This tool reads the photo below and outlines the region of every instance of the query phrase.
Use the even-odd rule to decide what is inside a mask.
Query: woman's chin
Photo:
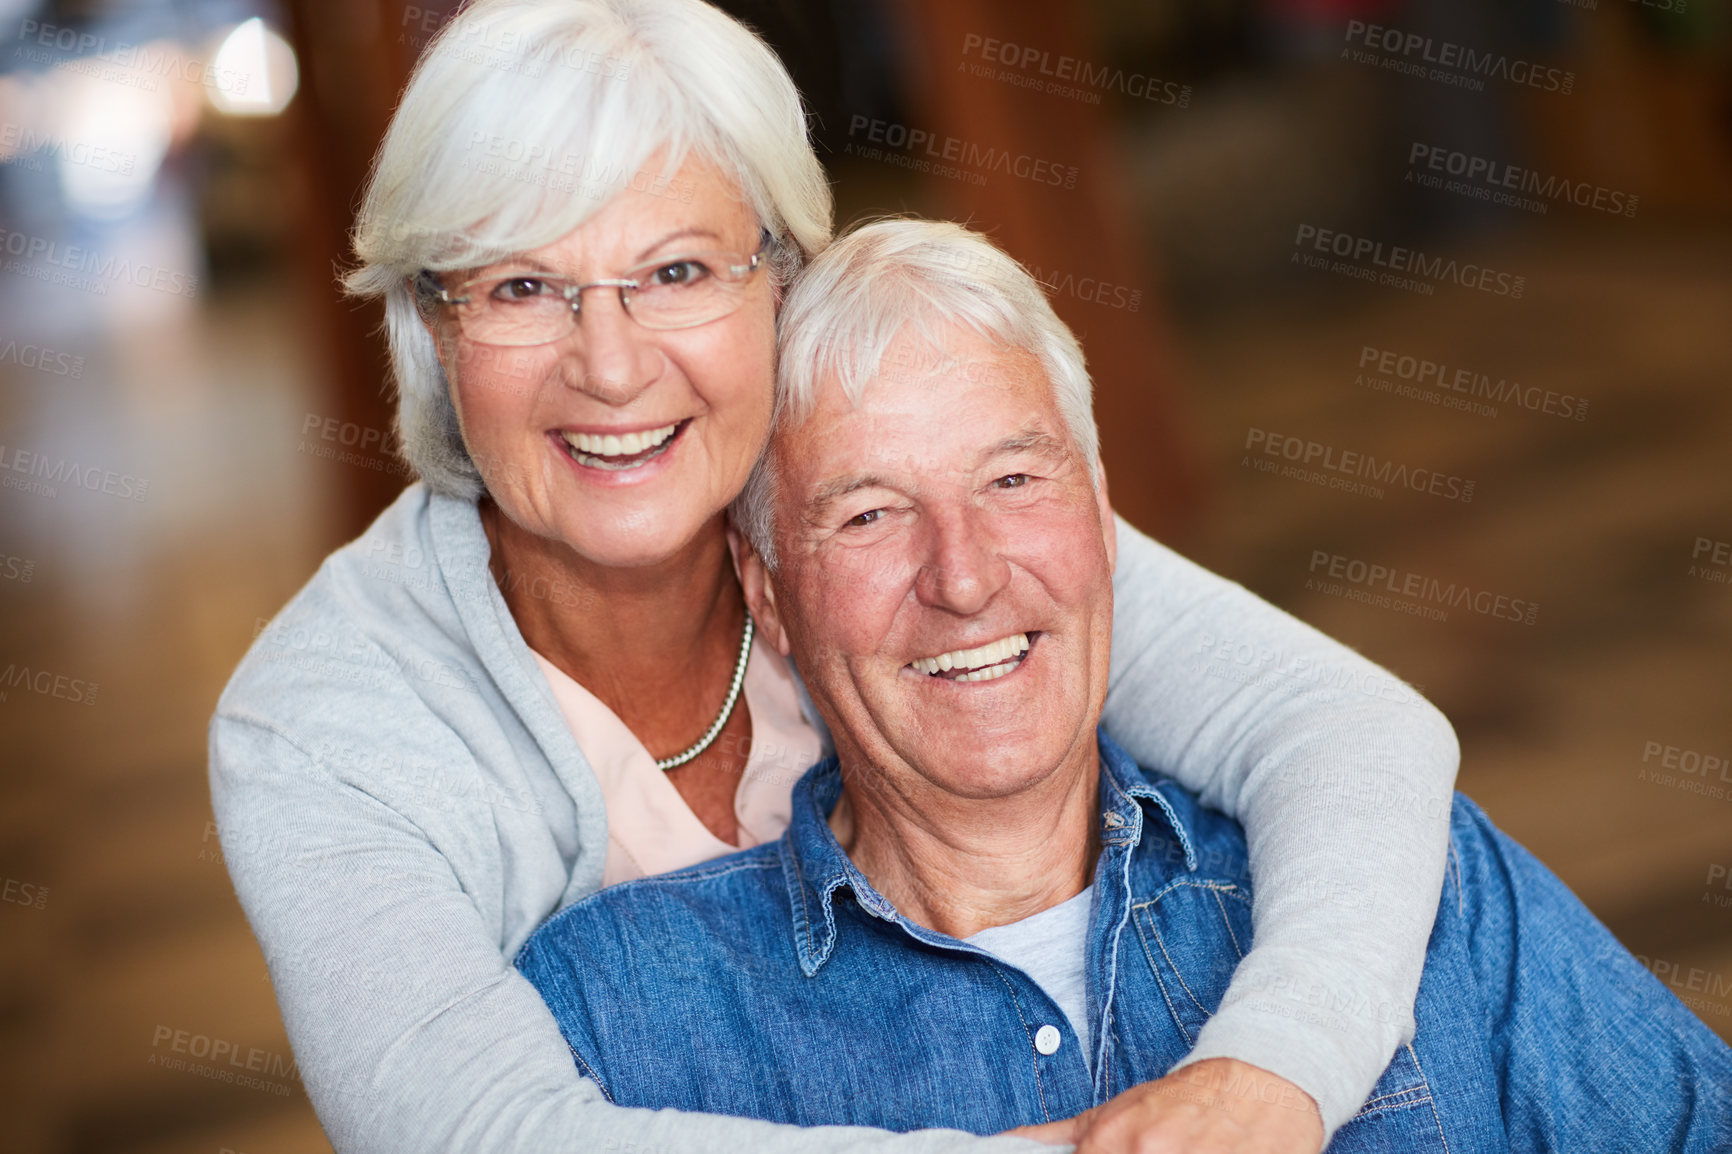
[[[580,525],[564,526],[561,536],[568,546],[590,564],[605,568],[636,569],[659,566],[681,559],[707,531],[715,532],[719,542],[722,538],[722,511],[718,510],[709,517],[698,521],[685,517],[663,519],[654,515],[631,519],[589,519]]]

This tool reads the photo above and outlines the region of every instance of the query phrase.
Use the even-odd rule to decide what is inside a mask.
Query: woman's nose
[[[577,318],[577,331],[566,359],[566,383],[611,405],[625,406],[647,389],[660,374],[664,358],[648,330],[637,324],[624,309],[616,287],[598,285],[586,291]]]

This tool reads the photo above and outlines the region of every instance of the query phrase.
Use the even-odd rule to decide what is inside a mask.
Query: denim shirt
[[[615,1104],[715,1112],[804,1125],[851,1123],[898,1131],[941,1126],[983,1134],[1070,1117],[1173,1069],[1219,1004],[1253,933],[1247,849],[1241,828],[1172,782],[1147,774],[1104,735],[1100,736],[1099,853],[1085,954],[1093,1062],[1058,1006],[1027,975],[978,948],[910,921],[872,887],[839,846],[825,820],[842,788],[834,758],[812,768],[795,789],[791,824],[782,839],[693,868],[613,886],[567,908],[536,931],[516,961],[550,1006],[579,1068]],[[1600,928],[1557,880],[1458,798],[1452,860],[1418,1003],[1416,1039],[1397,1051],[1362,1110],[1335,1134],[1331,1151],[1455,1151],[1517,1148],[1714,1150],[1714,1133],[1732,1134],[1732,1054]],[[1570,1046],[1607,1013],[1654,1023],[1615,1046],[1571,1059]],[[1631,1128],[1623,1138],[1590,1109],[1608,1082],[1626,1088]],[[1377,1013],[1347,991],[1319,991],[1317,1015]],[[1658,1100],[1653,1078],[1706,1084],[1694,1104]],[[1546,945],[1521,945],[1518,911]]]

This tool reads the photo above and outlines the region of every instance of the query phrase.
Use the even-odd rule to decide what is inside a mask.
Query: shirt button
[[[1035,1034],[1035,1047],[1040,1054],[1049,1056],[1053,1054],[1060,1048],[1062,1036],[1059,1030],[1051,1025],[1042,1025]]]

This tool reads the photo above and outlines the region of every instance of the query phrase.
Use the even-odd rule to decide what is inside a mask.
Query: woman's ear
[[[758,628],[784,658],[791,654],[791,645],[779,613],[773,579],[762,558],[730,519],[727,531],[728,544],[748,608]]]
[[[441,315],[436,309],[425,307],[417,295],[415,310],[418,318],[432,339],[437,357],[445,374],[447,382],[454,383],[447,357],[447,349],[444,335],[440,323]],[[420,291],[414,279],[410,278],[409,287],[412,294],[416,294]]]

